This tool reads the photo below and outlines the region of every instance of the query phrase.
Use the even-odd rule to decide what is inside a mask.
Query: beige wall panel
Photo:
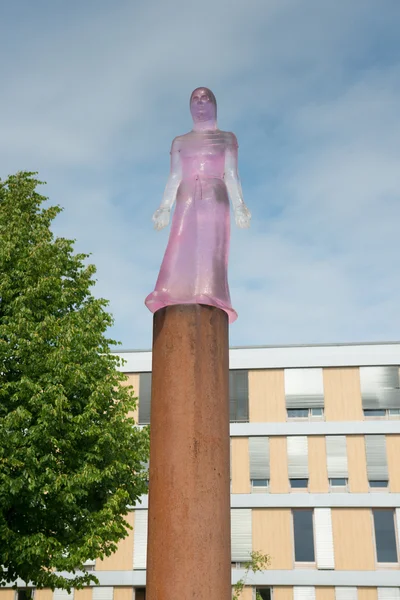
[[[348,462],[349,484],[350,493],[365,493],[369,492],[369,487],[367,473],[365,443],[364,436],[347,436],[346,439]]]
[[[269,438],[270,456],[270,493],[288,493],[289,489],[288,474],[287,451],[287,444],[286,437],[278,437],[272,436]]]
[[[373,539],[372,522],[370,509],[332,509],[332,523],[335,554],[335,568],[338,570],[375,570]]]
[[[291,587],[275,587],[274,585],[273,592],[273,600],[293,600],[293,588]]]
[[[133,600],[134,596],[133,595],[133,588],[131,587],[114,587],[114,596],[113,600]]]
[[[40,590],[36,590],[35,595],[35,600],[52,600],[53,597],[53,593],[51,589],[44,589]],[[1,599],[4,600],[9,600],[7,599]]]
[[[400,456],[400,435],[386,435],[386,446],[388,466],[389,478],[390,492],[400,492],[400,466],[399,462]]]
[[[335,588],[333,587],[316,587],[315,590],[316,596],[316,600],[335,600]]]
[[[88,587],[87,587],[80,590],[75,590],[74,595],[74,600],[92,600],[92,588]]]
[[[253,591],[252,587],[245,587],[242,592],[240,596],[240,600],[253,600]]]
[[[250,493],[250,482],[249,459],[249,447],[248,438],[232,438],[231,442],[232,446],[232,493]]]
[[[129,385],[133,387],[134,396],[138,398],[139,392],[139,374],[135,373],[126,373],[127,377],[128,377],[127,381],[122,384],[125,385]],[[128,414],[129,417],[133,417],[137,423],[138,419],[138,403],[134,411],[130,411]]]
[[[359,369],[357,368],[324,368],[323,372],[325,403],[325,417],[327,421],[340,421],[363,420],[363,416],[361,395]]]
[[[359,587],[358,590],[358,600],[377,600],[378,596],[377,595],[377,588]]]
[[[290,509],[254,509],[252,513],[253,549],[270,555],[271,559],[270,569],[293,569],[293,563],[292,541],[291,520],[291,513]]]
[[[9,589],[0,589],[0,599],[3,600],[14,600],[15,594],[15,590]],[[47,592],[47,590],[44,590],[44,592]],[[51,590],[49,590],[50,592],[51,594]]]
[[[309,491],[313,493],[323,493],[328,492],[328,481],[327,468],[326,449],[325,436],[308,436],[308,450],[309,472]]]
[[[284,385],[284,370],[271,370],[249,371],[249,418],[250,422],[281,422],[286,421],[286,411]]]
[[[123,570],[133,570],[133,530],[129,530],[128,536],[121,541],[116,552],[103,560],[96,559],[96,570],[102,571]],[[134,524],[134,513],[133,511],[127,514],[126,520],[132,527]]]

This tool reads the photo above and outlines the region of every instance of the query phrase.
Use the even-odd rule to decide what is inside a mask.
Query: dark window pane
[[[293,509],[294,534],[295,556],[295,561],[300,562],[314,562],[315,558],[314,551],[313,520],[313,513],[312,509]]]
[[[373,512],[375,531],[375,535],[377,559],[378,563],[393,563],[397,562],[397,553],[394,520],[394,510],[374,509]]]
[[[312,408],[311,411],[311,415],[314,416],[322,416],[323,414],[323,408]]]
[[[290,418],[307,418],[308,416],[308,409],[287,409],[287,416]]]
[[[151,393],[151,373],[140,373],[139,386],[139,415],[138,422],[142,425],[150,424]]]
[[[17,600],[32,600],[33,596],[34,598],[34,593],[33,589],[24,589],[20,590],[17,590]]]
[[[308,486],[308,479],[290,479],[290,486],[293,488],[307,488]]]
[[[233,370],[229,372],[229,383],[230,405],[230,422],[248,422],[249,418],[248,409],[248,370]]]
[[[400,415],[400,409],[389,409],[389,414],[392,415]]]
[[[334,487],[337,486],[343,487],[346,486],[347,482],[347,479],[343,478],[331,478],[330,481],[330,485]]]
[[[262,600],[271,600],[271,592],[270,588],[257,588],[256,591],[256,596],[257,600],[259,600],[260,597],[261,599]]]
[[[251,480],[253,487],[267,487],[269,483],[269,480],[265,479],[253,479]]]
[[[386,480],[370,480],[369,482],[369,486],[372,488],[384,488],[388,487],[388,481]]]
[[[364,409],[364,416],[368,416],[366,417],[373,416],[384,416],[386,415],[386,411],[383,409]]]

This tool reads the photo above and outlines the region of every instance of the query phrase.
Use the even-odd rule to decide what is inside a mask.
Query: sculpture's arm
[[[168,225],[170,216],[170,211],[176,199],[177,190],[182,179],[182,169],[178,144],[174,141],[172,145],[171,154],[171,165],[169,177],[166,185],[160,207],[155,212],[152,218],[155,229],[160,230]]]
[[[248,228],[250,225],[251,214],[244,202],[242,189],[238,169],[238,154],[237,145],[235,144],[228,147],[225,155],[225,173],[224,178],[232,204],[237,226],[241,228]]]

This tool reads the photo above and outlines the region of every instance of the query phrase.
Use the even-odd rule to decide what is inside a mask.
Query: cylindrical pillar
[[[178,305],[161,309],[154,314],[150,435],[150,471],[146,599],[151,600],[231,600],[229,432],[229,373],[228,318],[226,313],[219,309],[202,305]]]

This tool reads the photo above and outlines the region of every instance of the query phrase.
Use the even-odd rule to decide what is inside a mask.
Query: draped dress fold
[[[230,235],[230,206],[227,188],[224,180],[225,154],[228,147],[236,142],[232,134],[218,130],[214,132],[197,133],[195,131],[175,139],[179,149],[182,171],[182,177],[177,192],[175,209],[173,214],[170,235],[154,291],[147,296],[145,303],[152,313],[166,306],[180,304],[200,304],[214,306],[223,310],[228,314],[230,323],[237,319],[237,314],[231,304],[228,282],[228,262]]]

